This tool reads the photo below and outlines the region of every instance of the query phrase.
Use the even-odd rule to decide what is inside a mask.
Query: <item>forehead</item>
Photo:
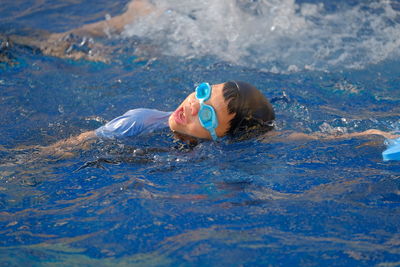
[[[223,95],[223,84],[215,84],[217,85],[212,85],[212,93],[210,99],[209,98],[206,102],[214,107],[214,109],[222,109],[226,108],[227,110],[227,104],[228,104],[225,100],[224,96]]]

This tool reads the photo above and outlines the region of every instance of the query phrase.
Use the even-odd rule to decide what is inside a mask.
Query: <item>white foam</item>
[[[126,37],[135,36],[148,39],[167,55],[190,57],[213,56],[237,64],[256,67],[276,72],[291,72],[307,69],[329,70],[336,68],[362,68],[370,64],[377,63],[388,58],[397,58],[400,54],[400,18],[400,12],[394,9],[389,1],[369,1],[352,7],[340,8],[334,12],[328,12],[322,4],[296,4],[294,0],[261,0],[257,1],[233,0],[184,0],[153,0],[159,10],[126,27],[122,35]]]

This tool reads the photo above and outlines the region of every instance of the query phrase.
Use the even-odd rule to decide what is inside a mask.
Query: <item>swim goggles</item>
[[[198,111],[198,116],[200,123],[210,134],[213,140],[216,141],[218,138],[215,130],[218,126],[218,122],[216,113],[213,107],[203,103],[210,98],[212,90],[211,86],[207,83],[201,83],[200,85],[196,87],[195,92],[195,97],[199,100],[200,106],[199,113]]]

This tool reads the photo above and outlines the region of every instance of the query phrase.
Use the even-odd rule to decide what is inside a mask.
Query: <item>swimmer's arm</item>
[[[10,42],[37,48],[44,54],[58,57],[75,59],[76,60],[83,58],[89,60],[107,62],[107,58],[101,54],[95,53],[91,55],[81,51],[74,51],[66,52],[71,47],[71,40],[68,40],[68,36],[72,34],[82,38],[82,43],[85,37],[105,37],[112,33],[119,33],[123,31],[125,25],[131,23],[140,17],[148,14],[156,10],[155,6],[148,2],[148,0],[132,0],[127,6],[127,10],[122,14],[109,19],[85,25],[84,26],[61,33],[51,33],[41,30],[37,30],[30,36],[9,35],[3,36],[0,32],[0,38],[4,39]],[[89,49],[97,48],[99,51],[108,50],[99,43],[86,43]],[[72,42],[74,42],[73,37]]]
[[[287,136],[287,139],[292,140],[322,140],[345,139],[375,135],[381,136],[387,139],[394,139],[400,137],[400,135],[382,131],[377,129],[370,129],[365,131],[346,134],[336,135],[330,135],[319,133],[310,134],[300,133],[292,133]]]
[[[70,157],[74,155],[73,151],[79,149],[88,149],[89,147],[97,138],[95,131],[89,131],[80,134],[80,135],[68,138],[68,139],[61,140],[49,146],[39,147],[39,154],[43,155],[47,155],[65,158]]]
[[[386,132],[376,129],[371,129],[361,132],[359,132],[341,135],[336,138],[347,138],[360,137],[372,135],[376,135],[381,136],[387,139],[392,139],[399,138],[400,136],[399,134],[395,134],[390,132]],[[335,137],[331,138],[334,139]]]
[[[148,2],[148,0],[132,0],[127,6],[127,10],[122,14],[112,17],[109,19],[85,25],[79,28],[71,30],[65,33],[60,34],[65,35],[71,33],[79,35],[98,37],[105,37],[110,33],[121,33],[123,30],[125,25],[131,23],[140,17],[151,13],[155,10],[155,6]],[[61,36],[59,34],[55,34],[52,38]]]
[[[90,131],[82,133],[80,135],[63,140],[56,143],[56,144],[58,143],[71,146],[75,146],[83,144],[88,141],[94,140],[96,137],[95,131]]]

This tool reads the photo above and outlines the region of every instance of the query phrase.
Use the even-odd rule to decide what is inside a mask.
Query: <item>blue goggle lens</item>
[[[204,123],[211,120],[212,118],[212,113],[210,109],[205,107],[204,105],[202,110],[200,110],[199,116],[200,118],[203,122]]]
[[[196,97],[197,99],[205,101],[206,100],[210,97],[211,93],[211,88],[209,84],[207,83],[201,83],[196,89]]]

